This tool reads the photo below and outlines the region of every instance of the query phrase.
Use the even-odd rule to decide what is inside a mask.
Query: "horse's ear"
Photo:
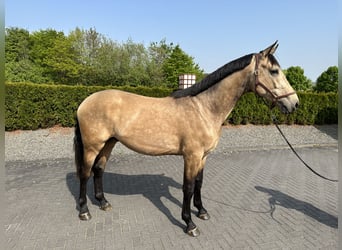
[[[259,52],[261,53],[261,54],[266,57],[270,54],[273,54],[276,50],[277,49],[279,44],[278,45],[278,41],[276,41],[276,42],[264,50]]]

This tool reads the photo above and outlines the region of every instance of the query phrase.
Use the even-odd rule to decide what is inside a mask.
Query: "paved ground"
[[[175,156],[152,157],[136,154],[119,146],[107,166],[104,182],[106,198],[112,203],[113,211],[105,212],[99,209],[93,197],[92,180],[88,186],[88,204],[93,217],[89,222],[79,221],[76,200],[78,193],[78,181],[75,175],[72,153],[72,130],[45,130],[29,132],[16,132],[6,133],[6,163],[7,217],[5,224],[8,248],[13,249],[272,249],[337,249],[337,184],[323,180],[309,172],[301,164],[285,146],[273,127],[247,127],[225,129],[218,148],[207,160],[203,188],[203,201],[212,218],[208,221],[202,221],[194,216],[194,221],[199,227],[201,234],[198,238],[191,238],[183,232],[184,224],[180,217],[182,196],[182,158]],[[337,178],[337,126],[313,127],[283,127],[290,140],[294,141],[299,153],[319,172],[331,178]],[[58,149],[56,144],[68,147]]]

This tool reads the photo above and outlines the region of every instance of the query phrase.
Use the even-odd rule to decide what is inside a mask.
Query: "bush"
[[[46,128],[58,125],[66,127],[71,127],[75,125],[75,117],[76,111],[79,105],[86,97],[95,92],[113,87],[52,85],[21,83],[6,83],[5,88],[6,93],[5,104],[5,128],[7,131],[19,129],[33,130],[40,128]],[[280,123],[309,125],[314,124],[328,124],[337,123],[337,115],[338,95],[335,93],[298,93],[300,101],[300,106],[298,110],[290,115],[281,114],[277,108],[273,109],[272,113],[276,116]],[[228,118],[228,122],[234,124],[271,124],[272,121],[269,109],[262,99],[251,93],[247,93],[240,99]],[[114,88],[117,89],[147,96],[160,97],[171,95],[172,89],[153,87],[155,88],[122,86]]]
[[[236,125],[241,124],[248,124],[248,123],[257,125],[261,124],[265,125],[273,123],[271,114],[275,116],[279,123],[284,124],[288,124],[311,125],[315,124],[319,125],[324,124],[337,124],[338,116],[338,93],[323,93],[301,92],[297,92],[300,104],[298,110],[289,115],[282,114],[277,107],[270,112],[269,108],[260,97],[257,96],[253,93],[247,93],[240,99],[228,118],[228,122]]]
[[[79,105],[86,97],[95,92],[110,88],[94,86],[89,87],[79,86],[51,85],[24,83],[6,83],[5,88],[6,95],[5,102],[5,128],[7,131],[19,129],[34,130],[34,129],[51,127],[55,125],[60,125],[66,127],[71,127],[75,125],[75,119],[76,111]],[[171,89],[161,88],[135,87],[125,86],[114,88],[147,96],[162,97],[167,96],[171,93]]]

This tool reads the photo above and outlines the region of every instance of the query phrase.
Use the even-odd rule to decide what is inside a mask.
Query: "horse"
[[[203,171],[208,154],[214,150],[218,143],[223,124],[239,99],[245,92],[253,92],[275,105],[284,113],[290,113],[296,110],[299,104],[298,96],[289,83],[281,69],[279,63],[273,55],[278,46],[278,41],[258,53],[249,54],[230,62],[219,68],[191,87],[183,90],[177,90],[169,96],[161,98],[154,98],[112,89],[96,92],[84,99],[77,109],[74,142],[75,159],[76,169],[80,184],[79,203],[79,219],[88,221],[91,217],[87,204],[86,192],[88,179],[93,175],[95,197],[101,209],[107,211],[111,209],[111,205],[104,196],[102,179],[106,164],[116,143],[120,142],[130,149],[143,154],[155,156],[160,155],[178,155],[183,156],[184,164],[183,187],[183,199],[181,216],[186,224],[185,232],[191,236],[197,236],[201,233],[191,217],[191,199],[198,212],[197,217],[207,221],[210,217],[202,202],[201,193],[203,178]]]

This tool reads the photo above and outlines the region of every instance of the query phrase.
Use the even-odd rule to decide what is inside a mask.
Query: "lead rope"
[[[280,128],[278,124],[278,122],[275,116],[271,113],[271,118],[276,127],[288,145],[292,151],[296,156],[304,165],[305,166],[312,172],[318,176],[326,180],[333,182],[337,182],[339,181],[335,179],[331,179],[324,176],[320,174],[310,167],[301,157],[296,151],[286,137]]]

